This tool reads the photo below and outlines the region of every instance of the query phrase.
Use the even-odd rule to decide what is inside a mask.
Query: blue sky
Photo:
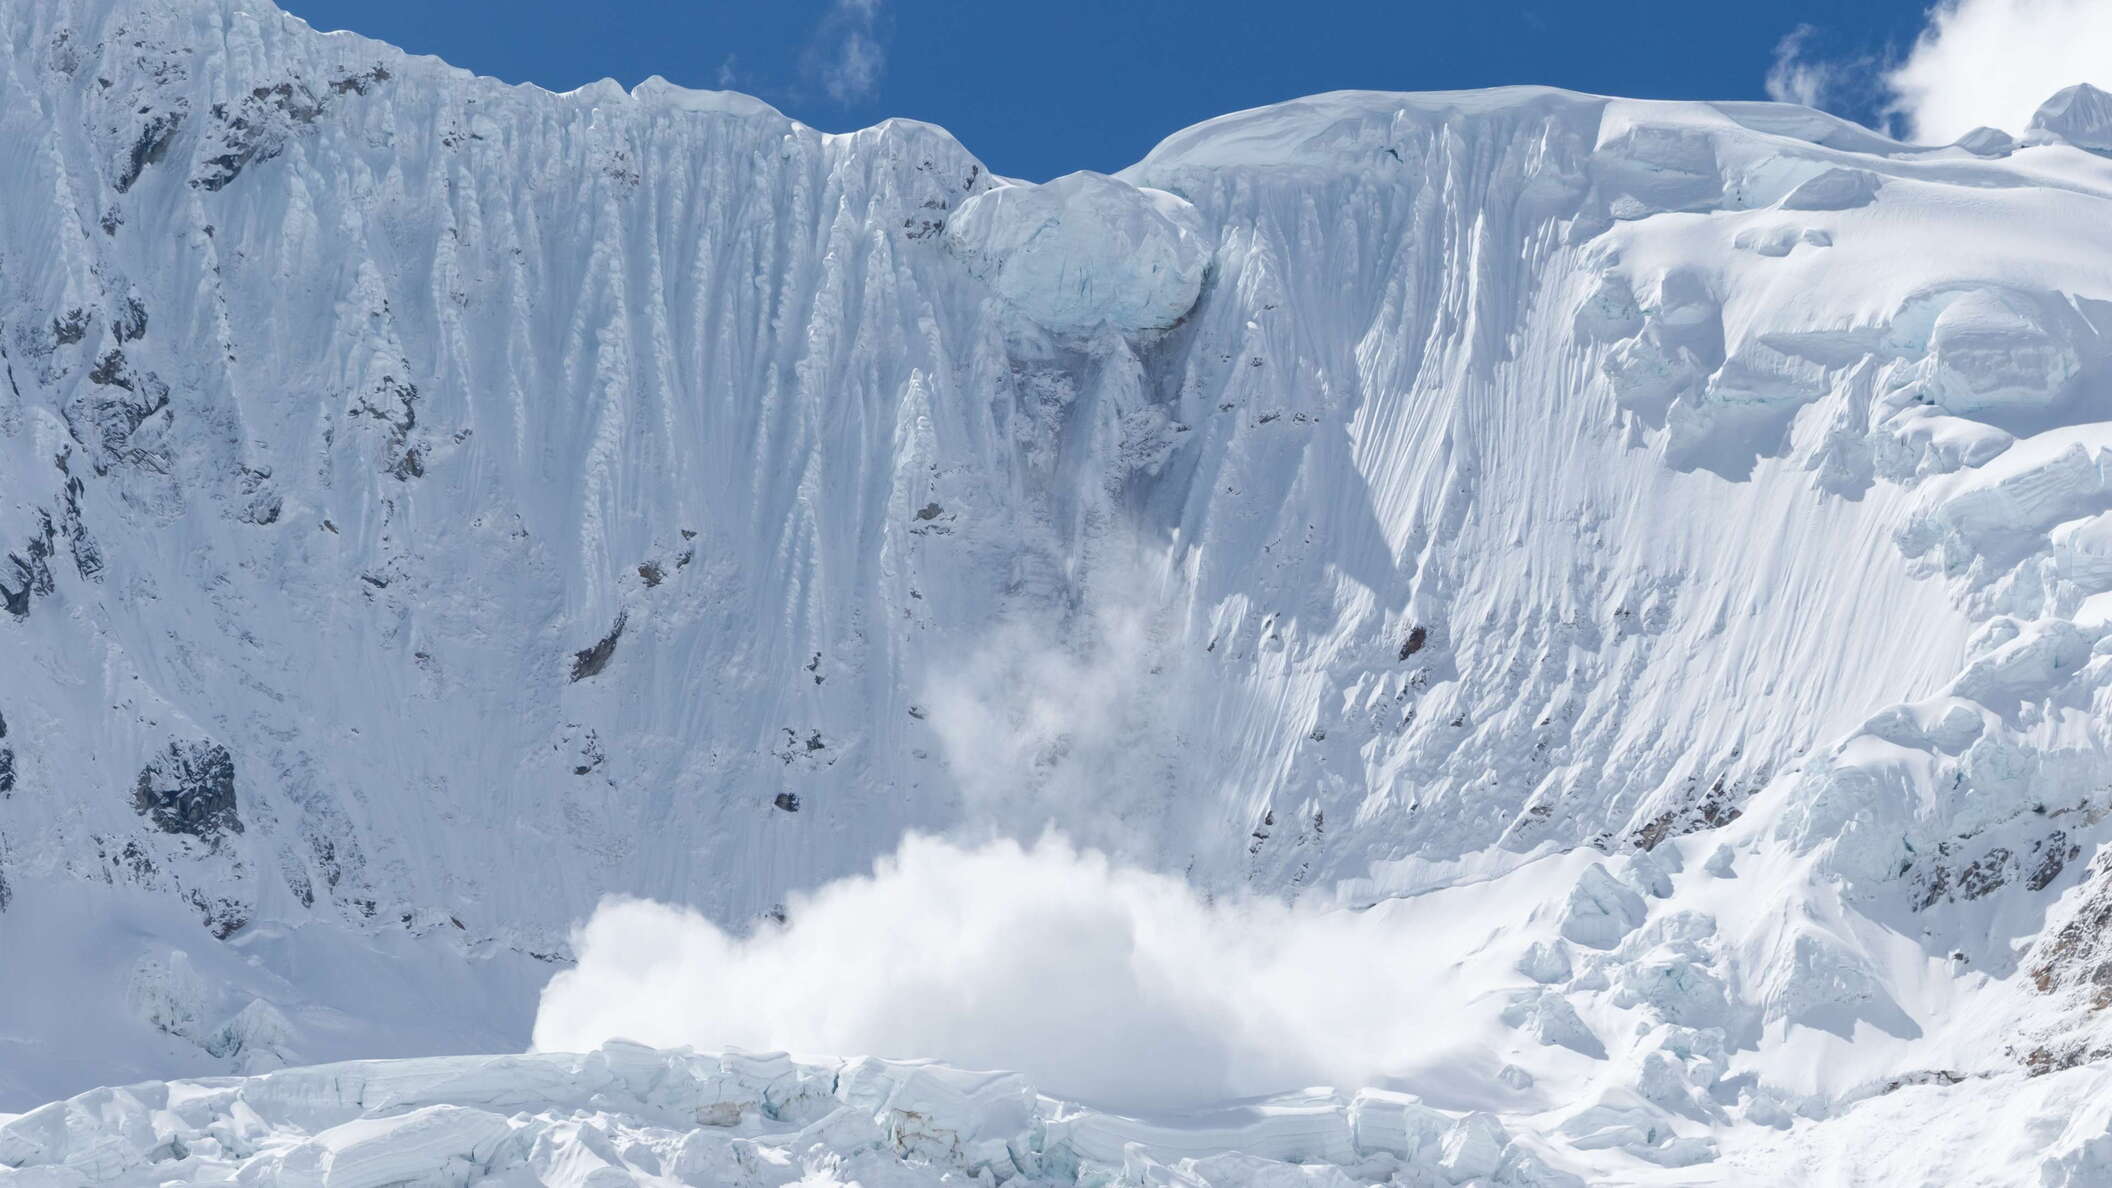
[[[684,85],[748,90],[817,128],[845,131],[895,114],[941,123],[999,173],[1039,180],[1081,167],[1110,171],[1135,161],[1169,132],[1220,113],[1340,87],[1422,91],[1533,82],[1641,98],[1759,98],[1781,40],[1806,25],[1805,53],[1831,62],[1831,105],[1854,118],[1878,118],[1873,61],[1896,60],[1925,24],[1925,0],[1804,0],[1751,4],[1687,0],[1533,1],[1314,0],[1302,4],[1251,0],[1078,0],[1057,5],[978,0],[606,0],[599,6],[549,0],[280,0],[284,7],[322,28],[348,28],[488,74],[563,90],[606,76],[629,86],[656,72]]]

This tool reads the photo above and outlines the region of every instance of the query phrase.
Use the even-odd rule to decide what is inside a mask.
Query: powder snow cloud
[[[938,1057],[959,1065],[1022,1071],[1044,1091],[1113,1108],[1179,1107],[1318,1084],[1366,1084],[1402,1054],[1427,1047],[1432,1031],[1417,1001],[1438,996],[1427,980],[1445,970],[1398,912],[1324,911],[1259,899],[1211,901],[1178,878],[1126,867],[1055,837],[1030,846],[1002,840],[973,847],[913,834],[869,875],[839,880],[789,904],[788,922],[736,937],[689,909],[635,900],[608,900],[575,938],[580,963],[551,980],[533,1034],[538,1050],[585,1050],[614,1037],[665,1047],[787,1049],[799,1053]]]

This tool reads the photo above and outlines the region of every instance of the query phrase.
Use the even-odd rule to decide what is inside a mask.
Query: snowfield
[[[497,83],[348,34],[319,34],[261,0],[0,0],[0,907],[0,1111],[0,1179],[24,1183],[696,1183],[2107,1184],[2112,1168],[2112,237],[2112,97],[2069,87],[2027,127],[1918,147],[1791,105],[1625,101],[1542,89],[1322,95],[1198,124],[1114,177],[996,178],[944,130],[907,121],[824,135],[744,96],[603,83],[563,95]]]

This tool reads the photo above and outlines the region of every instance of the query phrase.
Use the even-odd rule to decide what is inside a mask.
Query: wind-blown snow
[[[1462,1182],[1522,1138],[1550,1165],[1598,1180],[1896,1174],[1863,1119],[2067,1134],[2042,1167],[2000,1157],[1985,1178],[2089,1183],[2103,1117],[2077,1107],[2111,1047],[2105,833],[2112,607],[2101,520],[2111,512],[2112,169],[2095,92],[2056,95],[2022,133],[1917,149],[1797,106],[1628,102],[1546,90],[1318,96],[1198,124],[1119,175],[1013,185],[937,128],[901,121],[830,137],[742,97],[601,84],[564,95],[504,86],[349,35],[320,35],[258,0],[0,2],[0,600],[0,1103],[13,1110],[104,1083],[526,1045],[541,984],[572,965],[571,930],[611,894],[688,905],[740,956],[786,954],[858,919],[856,878],[914,830],[962,842],[1063,832],[1222,904],[1271,895],[1448,937],[1388,1069],[1447,1117]],[[1304,1022],[1309,1070],[1350,1076]]]

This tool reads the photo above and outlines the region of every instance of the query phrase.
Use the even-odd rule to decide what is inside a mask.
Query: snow
[[[2060,90],[2047,100],[2032,117],[2030,133],[2098,152],[2112,152],[2112,95],[2087,83],[2079,83]]]
[[[1423,1183],[1575,1184],[1543,1164],[1488,1114],[1448,1115],[1400,1093],[1306,1094],[1151,1122],[1086,1110],[1036,1094],[1020,1078],[918,1062],[852,1061],[817,1065],[768,1054],[701,1055],[613,1045],[583,1056],[466,1057],[400,1062],[358,1062],[237,1079],[142,1084],[57,1102],[0,1126],[0,1154],[32,1182],[140,1184],[232,1182],[316,1185],[453,1184],[709,1184],[1030,1182],[1044,1184],[1126,1181],[1201,1183],[1348,1182],[1376,1171]]]
[[[907,120],[822,135],[754,100],[658,82],[504,87],[348,34],[319,34],[260,0],[0,2],[0,1160],[54,1184],[131,1176],[913,1181],[993,1167],[1056,1182],[2088,1182],[2105,1177],[2112,201],[2100,94],[2063,92],[2019,142],[1897,143],[1819,113],[1773,104],[1632,102],[1540,88],[1438,94],[1336,92],[1212,120],[1111,177],[992,178],[964,145]],[[617,911],[646,921],[631,951],[711,957],[619,981],[565,1047],[637,1032],[667,1046],[816,1044],[800,1071],[755,1057],[821,1113],[629,1047],[456,1062],[558,1028]],[[1034,982],[1034,927],[1131,947],[1070,944],[1152,993],[1121,991],[1133,1028],[1232,1014],[1159,1097],[1049,1104],[1117,1093],[1149,1059],[1063,977],[1011,992],[997,1038],[964,1043],[963,1012]],[[713,1089],[724,1143],[628,1087],[610,1062]],[[915,1017],[889,932],[927,947],[950,1018]],[[1024,1080],[936,1071],[856,1054],[1012,1066]],[[760,979],[788,1008],[696,1012]],[[342,1085],[438,1079],[457,1086],[355,1098]],[[1057,867],[1018,845],[1051,827],[1073,839]],[[875,862],[934,862],[906,888]]]
[[[1017,1183],[1021,1184],[1174,1183],[1197,1185],[1356,1184],[1571,1186],[1588,1181],[1556,1167],[1490,1112],[1446,1113],[1399,1092],[1302,1093],[1152,1120],[1102,1113],[1040,1095],[1018,1077],[913,1061],[804,1062],[776,1054],[663,1052],[617,1043],[590,1053],[347,1063],[240,1078],[146,1083],[89,1092],[0,1123],[0,1158],[15,1168],[11,1182],[61,1185],[280,1184],[378,1187],[389,1184],[708,1185]],[[1831,1118],[1794,1117],[1737,1130],[1715,1167],[1710,1143],[1688,1137],[1657,1140],[1649,1160],[1587,1182],[1614,1185],[1772,1182],[1785,1173],[1832,1183],[1936,1183],[1973,1164],[2029,1172],[2037,1183],[2084,1186],[2104,1171],[2111,1144],[2101,1071],[2079,1069],[2035,1080],[1990,1083],[1933,1079],[1896,1085]],[[1646,1108],[1605,1104],[1580,1113],[1565,1128],[1581,1153],[1650,1141]],[[1865,1178],[1875,1161],[1894,1179]]]
[[[1453,1069],[1458,1041],[1482,1042],[1499,1004],[1447,995],[1447,985],[1506,979],[1517,952],[1492,946],[1489,921],[1459,908],[1474,897],[1457,892],[1351,912],[1284,905],[1271,898],[1203,898],[1176,877],[1116,865],[1051,837],[1027,849],[1006,841],[971,847],[913,836],[869,878],[845,880],[788,904],[788,922],[736,939],[696,915],[636,901],[605,905],[578,935],[578,965],[552,979],[543,996],[533,1040],[540,1050],[585,1050],[614,1038],[704,1050],[777,1043],[801,1051],[935,1057],[961,1066],[1017,1068],[1051,1093],[1111,1109],[1189,1110],[1316,1085],[1408,1084],[1432,1099],[1467,1104],[1494,1069],[1472,1074]]]

